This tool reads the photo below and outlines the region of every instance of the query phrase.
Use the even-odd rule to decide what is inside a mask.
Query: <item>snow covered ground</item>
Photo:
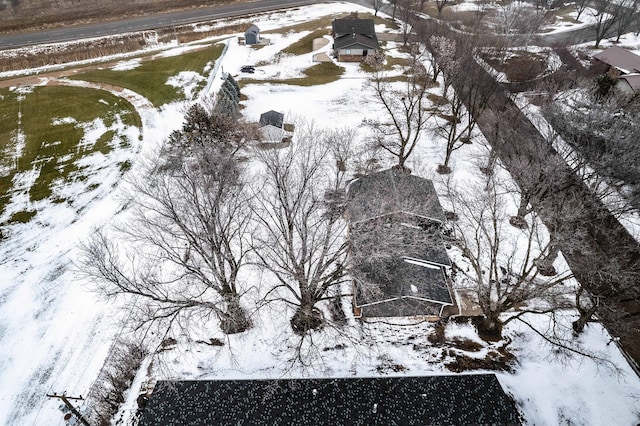
[[[115,187],[100,199],[89,200],[80,214],[71,213],[62,206],[47,208],[42,221],[15,229],[0,249],[0,425],[63,425],[61,413],[56,409],[61,401],[47,398],[44,394],[67,392],[71,396],[86,395],[104,359],[114,336],[120,332],[119,312],[102,301],[74,273],[73,259],[77,254],[77,245],[93,229],[119,216],[121,187],[114,169],[104,168],[104,188]],[[289,329],[287,312],[273,307],[254,313],[255,328],[241,335],[226,337],[215,330],[215,324],[202,324],[202,331],[178,337],[180,344],[155,359],[152,371],[157,378],[235,378],[329,376],[371,376],[383,374],[452,374],[446,365],[454,362],[456,355],[483,357],[499,352],[499,346],[479,340],[472,326],[452,323],[446,330],[446,346],[432,344],[427,338],[433,331],[431,323],[412,326],[377,324],[361,326],[352,321],[342,333],[330,329],[312,335],[302,348],[309,365],[292,364],[290,360],[298,340]],[[598,325],[589,325],[582,343],[615,364],[619,370],[583,358],[561,359],[522,323],[513,324],[504,332],[512,341],[507,348],[517,356],[512,372],[501,372],[498,376],[505,389],[514,396],[528,424],[634,425],[640,422],[640,380],[630,370],[604,330]],[[321,86],[303,87],[272,84],[251,84],[244,87],[243,114],[248,121],[256,121],[261,113],[273,109],[292,117],[304,117],[325,128],[359,127],[362,138],[367,134],[361,119],[381,114],[364,85],[367,77],[357,64],[342,64],[346,72],[340,80]],[[237,37],[228,38],[228,48],[207,88],[214,92],[220,86],[222,70],[242,78],[239,67],[248,64],[269,63],[258,67],[252,78],[300,76],[301,70],[312,65],[311,54],[294,57],[275,57],[276,53],[305,34],[269,34],[272,44],[258,50],[238,44]],[[143,141],[132,148],[136,153],[153,152],[163,138],[181,125],[182,104],[171,104],[160,110],[151,109],[142,98],[135,101],[143,120]],[[344,3],[318,5],[254,17],[252,21],[264,31],[329,14],[368,10]],[[409,165],[415,173],[435,179],[433,171],[445,153],[437,138],[427,133]],[[476,159],[485,150],[480,134],[475,142],[454,154],[454,178],[463,181],[471,177],[467,171],[476,166]],[[216,337],[226,344],[220,348],[194,342]],[[469,346],[454,342],[476,342],[476,352],[469,350]],[[127,406],[130,410],[137,391],[134,386]],[[136,381],[138,389],[145,377],[141,373]],[[530,318],[544,327],[544,318]],[[136,63],[130,62],[120,67],[134,67]],[[115,165],[120,159],[109,157]],[[565,326],[571,318],[563,318]]]

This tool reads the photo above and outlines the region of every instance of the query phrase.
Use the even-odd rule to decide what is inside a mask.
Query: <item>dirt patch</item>
[[[485,53],[482,58],[496,70],[505,74],[510,82],[524,82],[533,80],[543,75],[547,69],[547,62],[546,57],[540,54],[521,50],[522,51],[512,52],[508,58],[501,59],[490,53]]]
[[[512,372],[513,368],[512,364],[515,358],[514,355],[506,351],[491,351],[485,358],[474,358],[459,354],[453,354],[454,361],[448,363],[444,366],[452,372],[459,373],[472,370],[482,370],[503,371]]]
[[[477,342],[467,339],[457,337],[449,341],[450,346],[463,351],[470,352],[477,352],[484,348],[484,346]]]

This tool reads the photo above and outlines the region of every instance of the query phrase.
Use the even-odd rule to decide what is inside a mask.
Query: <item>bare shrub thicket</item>
[[[134,342],[118,340],[114,343],[107,359],[87,396],[87,401],[92,410],[88,416],[90,424],[100,426],[108,426],[112,424],[112,420],[125,400],[125,393],[130,387],[144,359],[148,353],[142,344]]]

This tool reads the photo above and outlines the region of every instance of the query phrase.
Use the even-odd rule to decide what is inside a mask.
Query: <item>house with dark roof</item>
[[[335,19],[332,23],[332,33],[334,40],[333,49],[334,55],[338,61],[345,62],[358,62],[364,60],[367,56],[376,53],[380,48],[375,31],[373,19],[359,19],[356,14],[345,18]]]
[[[519,415],[513,401],[504,391],[494,374],[472,374],[443,376],[409,377],[307,379],[173,381],[158,381],[140,418],[139,426],[182,425],[196,426],[223,425],[341,425],[492,425],[520,425]]]
[[[359,178],[351,183],[347,189],[347,204],[346,215],[349,225],[351,275],[354,295],[353,303],[355,315],[364,319],[384,317],[419,317],[423,319],[439,319],[447,306],[454,306],[447,274],[451,264],[446,252],[441,228],[444,221],[444,214],[432,182],[398,169],[393,168]]]
[[[245,32],[245,44],[249,45],[254,44],[259,44],[260,42],[260,32],[259,28],[255,25],[251,25]]]
[[[608,70],[613,76],[617,78],[618,84],[615,86],[624,93],[633,94],[637,93],[640,89],[640,57],[629,50],[616,46],[612,46],[595,55],[594,59],[609,66]]]

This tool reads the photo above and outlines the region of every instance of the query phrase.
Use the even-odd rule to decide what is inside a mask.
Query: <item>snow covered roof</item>
[[[240,424],[263,425],[296,425],[311,424],[334,425],[356,424],[363,425],[417,424],[424,425],[459,424],[520,424],[517,410],[512,400],[506,395],[494,374],[475,374],[419,377],[247,380],[174,381],[159,381],[139,422],[139,426],[162,425],[217,425]]]
[[[393,168],[387,170],[367,175],[352,182],[347,189],[348,199],[348,208],[349,220],[354,223],[392,213],[405,213],[441,222],[445,220],[443,210],[440,204],[433,184],[430,180]]]
[[[620,70],[621,72],[628,73],[640,72],[640,57],[626,49],[616,46],[612,46],[593,56],[597,59],[607,64]]]

